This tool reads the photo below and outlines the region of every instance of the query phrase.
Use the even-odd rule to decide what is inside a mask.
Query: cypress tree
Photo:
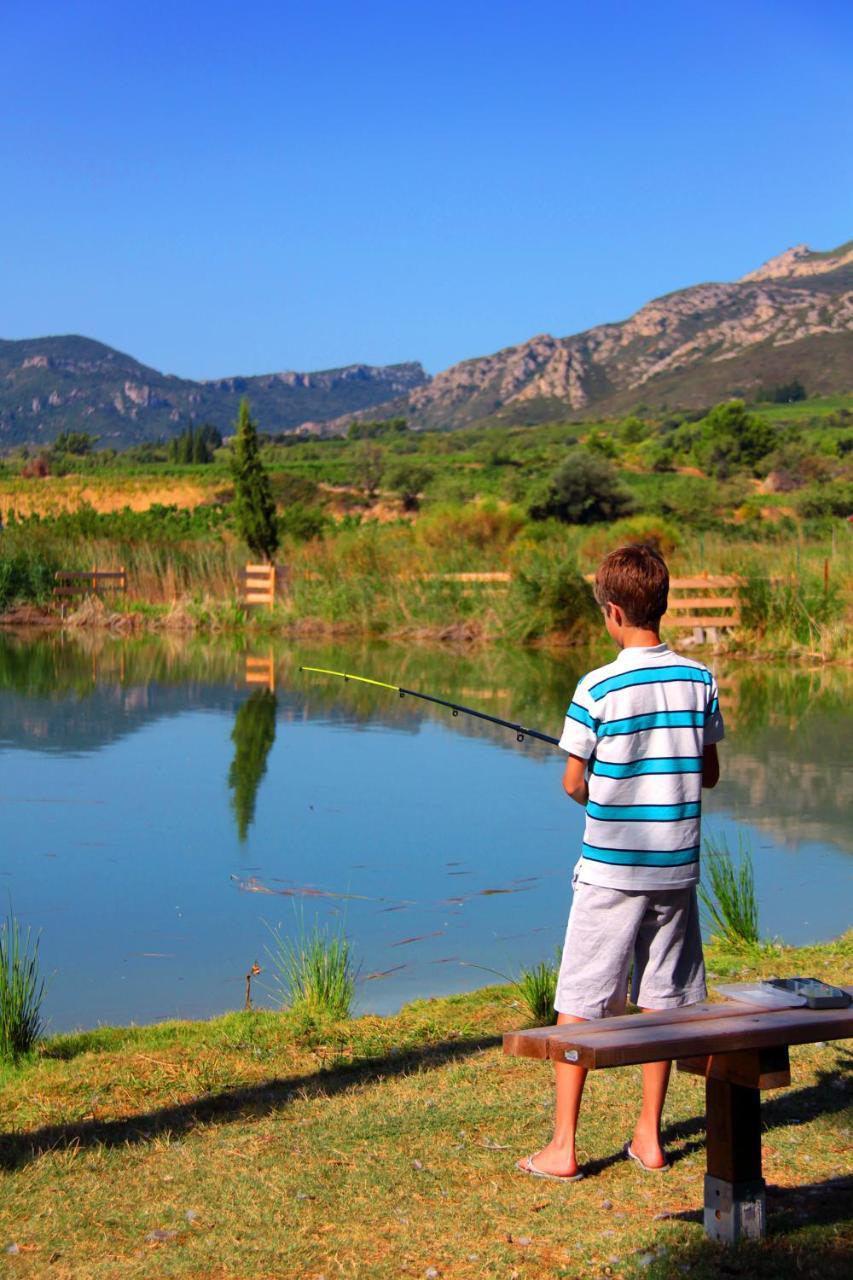
[[[274,501],[269,478],[261,460],[256,426],[250,418],[248,399],[241,400],[235,441],[232,450],[231,468],[235,487],[233,510],[238,531],[252,553],[271,562],[279,543],[279,535]]]

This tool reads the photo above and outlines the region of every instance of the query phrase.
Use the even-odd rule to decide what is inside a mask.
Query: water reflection
[[[235,747],[235,754],[228,773],[228,785],[231,791],[231,802],[235,817],[239,839],[245,842],[249,828],[254,820],[258,787],[266,772],[269,753],[275,741],[277,704],[276,694],[267,689],[258,689],[238,708],[231,737]]]
[[[564,927],[583,814],[560,793],[561,753],[504,729],[372,687],[300,675],[300,664],[348,670],[409,686],[556,734],[578,675],[608,658],[607,650],[553,654],[496,649],[452,652],[374,644],[276,646],[265,661],[263,686],[247,693],[247,674],[260,671],[240,641],[50,633],[34,637],[0,634],[0,890],[8,887],[24,923],[44,930],[45,951],[58,973],[51,992],[53,1027],[176,1015],[199,1016],[243,1005],[246,958],[267,940],[264,920],[292,922],[294,901],[311,913],[341,912],[363,963],[365,1003],[382,1011],[414,996],[464,989],[486,980],[478,966],[507,972],[550,955]],[[734,848],[745,830],[755,852],[763,930],[794,942],[829,936],[847,926],[851,861],[846,853],[851,785],[846,710],[850,671],[717,663],[729,732],[723,751],[723,780],[706,805],[708,821]]]

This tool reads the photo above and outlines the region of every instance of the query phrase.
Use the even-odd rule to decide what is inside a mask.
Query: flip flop
[[[573,1175],[559,1175],[546,1172],[537,1168],[533,1163],[532,1156],[528,1156],[521,1164],[517,1164],[516,1168],[520,1171],[537,1178],[557,1181],[562,1182],[573,1182],[578,1181],[584,1178],[585,1174],[581,1171]]]
[[[635,1162],[645,1171],[651,1173],[661,1173],[669,1170],[672,1167],[667,1159],[663,1166],[649,1166],[632,1150],[630,1140],[624,1144],[623,1150],[626,1157]]]

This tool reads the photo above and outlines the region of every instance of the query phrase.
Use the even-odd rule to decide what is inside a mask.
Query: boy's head
[[[658,633],[661,618],[666,611],[669,585],[668,569],[661,555],[648,546],[630,545],[614,550],[605,557],[596,573],[594,591],[596,601],[603,610],[608,631],[621,644],[626,627]]]

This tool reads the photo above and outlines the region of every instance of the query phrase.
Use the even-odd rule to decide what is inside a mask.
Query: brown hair
[[[653,548],[643,545],[630,545],[614,550],[605,557],[597,571],[594,583],[594,598],[603,609],[608,601],[621,607],[629,624],[647,629],[657,630],[661,618],[666,611],[669,585],[669,573],[663,557]]]

